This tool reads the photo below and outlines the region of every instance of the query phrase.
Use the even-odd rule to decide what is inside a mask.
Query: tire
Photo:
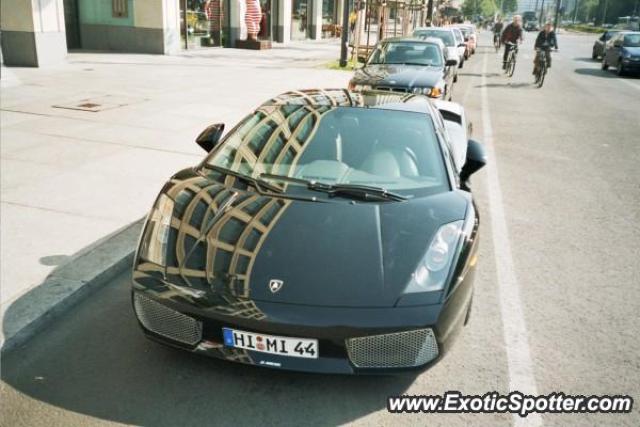
[[[543,65],[539,71],[539,75],[537,79],[537,87],[540,88],[543,86],[544,81],[547,69],[546,68],[546,64],[544,67]]]
[[[622,76],[625,74],[624,69],[622,64],[622,60],[620,57],[618,60],[617,68],[616,66],[616,71],[618,76]]]
[[[602,70],[608,70],[609,67],[607,63],[605,58],[603,58],[602,65]]]
[[[512,58],[509,62],[507,66],[507,73],[509,77],[512,77],[514,73],[516,63],[515,58]]]

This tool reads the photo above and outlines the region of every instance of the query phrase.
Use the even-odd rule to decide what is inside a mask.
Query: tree
[[[514,12],[518,9],[518,1],[516,0],[502,0],[502,8],[501,10],[503,14]]]
[[[471,18],[477,15],[482,15],[483,17],[487,17],[491,16],[496,12],[498,8],[496,4],[495,0],[465,0],[462,6],[461,10],[463,15],[468,18]]]

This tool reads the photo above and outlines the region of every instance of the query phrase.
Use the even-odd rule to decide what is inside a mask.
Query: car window
[[[623,46],[628,47],[640,47],[640,34],[625,34],[624,37]]]
[[[205,160],[210,164],[226,168],[255,177],[263,173],[281,175],[332,184],[336,183],[370,185],[412,194],[429,194],[448,190],[448,176],[432,120],[428,114],[375,108],[317,107],[306,105],[285,105],[281,106],[263,106],[247,118],[226,137],[219,147]],[[297,183],[287,183],[287,191],[307,191],[304,185]]]
[[[374,52],[369,60],[369,64],[411,64],[420,65],[443,66],[442,54],[440,49],[437,45],[429,43],[403,42],[390,42],[384,43],[378,48]]]
[[[445,45],[450,47],[455,46],[456,43],[452,34],[450,31],[434,30],[417,30],[414,32],[414,36],[419,37],[427,38],[428,37],[434,37],[442,40]]]

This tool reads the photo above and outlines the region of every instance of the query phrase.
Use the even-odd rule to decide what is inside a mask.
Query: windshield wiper
[[[275,193],[283,193],[283,190],[279,187],[272,184],[264,180],[259,178],[255,178],[245,174],[224,167],[208,164],[210,163],[205,163],[203,166],[208,169],[227,175],[233,176],[245,182],[250,184],[258,190],[262,192],[266,189],[271,191]]]
[[[273,179],[305,185],[308,189],[327,193],[331,197],[339,196],[362,199],[368,201],[375,201],[386,200],[399,201],[406,200],[407,197],[397,193],[391,192],[381,187],[353,184],[330,184],[282,175],[263,173],[259,175],[262,178]]]

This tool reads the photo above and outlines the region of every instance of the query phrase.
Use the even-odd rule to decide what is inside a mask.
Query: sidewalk
[[[338,58],[340,48],[337,41],[291,43],[288,47],[276,46],[271,51],[249,51],[229,49],[211,49],[185,52],[175,56],[98,53],[71,53],[65,65],[53,68],[2,68],[2,90],[0,102],[1,162],[1,234],[0,299],[3,319],[8,308],[23,295],[44,283],[48,275],[76,259],[101,238],[136,221],[146,214],[162,184],[171,174],[200,160],[204,154],[194,142],[195,136],[210,123],[223,122],[229,127],[266,99],[290,89],[316,87],[346,87],[350,73],[323,69],[318,65]]]

